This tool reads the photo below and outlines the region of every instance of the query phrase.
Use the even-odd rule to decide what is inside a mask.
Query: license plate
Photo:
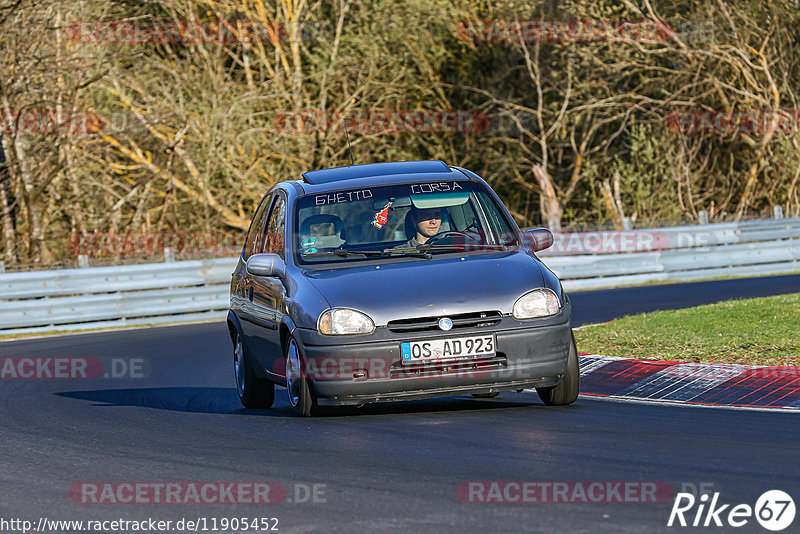
[[[493,357],[495,353],[495,335],[475,336],[422,341],[416,342],[403,342],[401,346],[402,364],[423,363],[433,361],[480,358]]]

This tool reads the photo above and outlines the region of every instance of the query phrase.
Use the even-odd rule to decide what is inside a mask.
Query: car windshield
[[[300,264],[359,261],[369,258],[406,256],[428,258],[436,254],[444,254],[453,252],[475,254],[505,250],[519,245],[517,237],[504,214],[482,185],[468,181],[429,182],[343,190],[304,196],[296,203],[295,232],[297,256]]]

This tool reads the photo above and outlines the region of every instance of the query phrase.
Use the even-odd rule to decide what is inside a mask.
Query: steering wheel
[[[427,240],[426,244],[433,244],[433,242],[438,241],[445,239],[449,237],[454,237],[458,236],[459,237],[470,238],[470,236],[463,232],[457,231],[445,231],[436,234]]]
[[[481,234],[480,233],[478,229],[478,223],[477,219],[473,219],[472,223],[471,223],[466,227],[464,228],[463,232],[468,232],[471,228],[473,233]]]

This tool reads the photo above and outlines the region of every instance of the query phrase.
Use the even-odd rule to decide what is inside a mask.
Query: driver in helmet
[[[439,233],[442,223],[442,212],[441,208],[437,208],[419,209],[412,206],[410,218],[416,229],[416,236],[411,239],[399,247],[416,247],[427,242],[432,237]]]

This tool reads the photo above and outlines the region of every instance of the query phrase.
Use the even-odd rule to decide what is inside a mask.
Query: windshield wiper
[[[341,258],[357,256],[376,257],[401,256],[405,256],[420,257],[430,259],[431,255],[427,252],[418,250],[414,248],[400,248],[396,249],[374,250],[357,250],[339,249],[331,251],[325,251],[301,254],[303,258],[313,258],[330,256],[343,257]]]
[[[388,255],[400,256],[421,257],[427,259],[431,259],[431,254],[427,251],[412,247],[397,247],[399,248],[385,249],[384,252]]]
[[[461,250],[465,248],[468,250],[483,249],[495,249],[505,251],[510,249],[512,245],[500,244],[423,244],[416,247],[400,247],[381,250],[358,250],[338,249],[330,251],[310,252],[302,253],[301,257],[309,259],[334,256],[343,258],[360,256],[371,257],[382,257],[399,256],[418,257],[426,259],[431,259],[431,252],[440,251],[444,251]]]
[[[511,249],[515,246],[512,244],[480,244],[478,245],[471,245],[469,246],[487,249],[496,249],[506,251]]]
[[[429,244],[423,244],[418,246],[416,250],[426,251],[449,250],[457,250],[494,249],[505,251],[511,249],[512,245],[502,244],[443,244],[439,245],[435,244],[427,245]]]
[[[369,256],[380,257],[385,255],[384,251],[372,250],[359,250],[337,249],[331,251],[309,252],[303,253],[300,255],[304,258],[310,258],[332,256],[342,257],[359,256]]]

